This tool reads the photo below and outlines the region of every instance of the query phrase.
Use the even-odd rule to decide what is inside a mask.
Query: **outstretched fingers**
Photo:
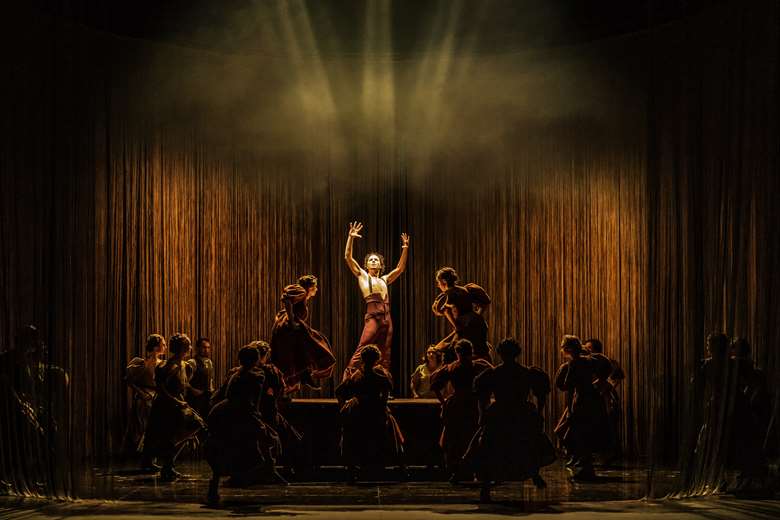
[[[350,222],[349,227],[349,235],[355,237],[360,238],[361,236],[359,234],[363,227],[363,224],[357,221],[353,222]]]

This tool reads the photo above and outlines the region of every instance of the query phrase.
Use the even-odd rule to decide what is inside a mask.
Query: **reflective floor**
[[[290,476],[290,485],[257,485],[250,488],[233,488],[223,484],[221,491],[223,502],[229,504],[361,505],[372,506],[395,504],[451,504],[478,501],[479,490],[476,484],[453,485],[446,481],[441,473],[423,468],[409,468],[411,478],[406,482],[399,482],[400,472],[388,470],[371,481],[360,481],[354,485],[345,484],[343,468],[320,468],[315,475],[301,475],[297,480]],[[637,500],[648,496],[661,497],[673,491],[677,472],[656,470],[652,490],[648,489],[648,469],[640,467],[604,468],[598,470],[599,479],[594,482],[578,483],[569,481],[569,474],[560,463],[543,469],[542,474],[548,485],[546,489],[538,490],[530,482],[501,484],[493,490],[494,499],[499,502],[521,501],[540,505],[576,501]],[[78,495],[83,498],[190,503],[202,503],[206,493],[210,472],[206,462],[184,462],[177,465],[179,471],[187,474],[188,478],[172,483],[162,483],[153,475],[139,473],[133,466],[115,466],[94,468],[84,474]]]
[[[200,504],[139,501],[84,500],[58,503],[27,499],[0,498],[0,518],[7,520],[50,520],[54,518],[117,520],[133,520],[152,517],[173,517],[210,520],[234,519],[238,516],[255,516],[288,518],[299,517],[308,520],[495,520],[511,517],[536,518],[554,518],[558,520],[667,520],[780,519],[780,501],[765,501],[712,498],[692,500],[570,502],[558,504],[521,503],[514,501],[495,502],[487,505],[468,503],[454,504],[366,506],[362,505],[302,506],[282,506],[257,503],[227,503],[215,508]]]

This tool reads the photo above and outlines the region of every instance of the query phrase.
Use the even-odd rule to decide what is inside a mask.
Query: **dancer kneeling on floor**
[[[206,448],[206,458],[212,470],[212,477],[209,487],[209,502],[219,501],[219,481],[221,476],[230,475],[232,485],[245,486],[260,482],[285,482],[275,471],[275,455],[281,450],[278,436],[262,419],[260,409],[261,397],[264,389],[265,373],[258,366],[260,355],[256,346],[251,344],[243,347],[239,352],[240,369],[235,371],[226,385],[225,398],[213,407],[208,417],[209,435]]]

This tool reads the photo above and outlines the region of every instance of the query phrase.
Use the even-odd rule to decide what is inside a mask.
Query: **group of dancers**
[[[220,389],[214,388],[214,368],[210,358],[211,344],[207,338],[197,339],[192,357],[190,339],[184,334],[175,334],[167,343],[161,335],[149,335],[145,357],[131,360],[127,379],[134,391],[133,412],[127,442],[142,453],[142,466],[168,481],[181,477],[173,463],[187,440],[199,436],[212,471],[209,500],[218,502],[220,477],[229,476],[233,485],[285,481],[274,469],[282,450],[294,450],[302,435],[280,414],[279,401],[304,386],[317,388],[317,380],[332,377],[335,361],[328,339],[308,322],[308,305],[319,289],[316,276],[306,275],[283,289],[280,310],[275,317],[270,343],[258,339],[239,349],[238,365],[230,370]],[[478,479],[482,484],[481,499],[490,500],[490,489],[494,482],[531,480],[539,489],[546,486],[538,470],[556,460],[555,451],[543,428],[542,412],[552,387],[545,371],[517,363],[522,348],[514,338],[503,339],[494,351],[487,338],[488,327],[483,315],[491,300],[486,291],[475,283],[460,285],[456,270],[443,266],[435,275],[440,292],[431,307],[435,315],[444,317],[453,328],[450,334],[427,349],[425,361],[411,377],[414,396],[436,396],[442,404],[442,427],[440,443],[451,482]],[[384,275],[384,258],[377,252],[367,254],[361,266],[352,256],[354,240],[361,238],[362,224],[354,221],[349,227],[344,258],[363,295],[366,309],[361,337],[335,391],[340,406],[342,455],[350,480],[357,478],[357,470],[403,464],[404,436],[388,405],[393,385],[390,373],[393,328],[388,287],[406,271],[410,237],[402,233],[402,254],[395,268]],[[585,348],[575,336],[566,336],[561,346],[566,359],[556,377],[556,386],[567,394],[567,407],[556,430],[568,454],[574,478],[593,478],[592,456],[617,432],[610,424],[610,400],[616,401],[615,387],[623,377],[618,365],[601,353],[599,341],[590,339]],[[161,360],[167,347],[169,356]]]

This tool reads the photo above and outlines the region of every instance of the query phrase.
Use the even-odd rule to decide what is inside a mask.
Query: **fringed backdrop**
[[[469,120],[469,99],[484,99],[476,86],[443,91],[441,104],[453,103],[445,124],[462,125],[466,139],[421,155],[418,138],[390,115],[389,128],[405,137],[358,133],[335,101],[329,108],[343,118],[327,132],[307,121],[269,121],[269,131],[235,106],[201,93],[213,81],[236,95],[263,98],[264,92],[230,84],[231,73],[251,68],[252,87],[281,81],[271,61],[250,68],[246,59],[98,35],[55,21],[19,24],[35,30],[8,30],[28,56],[8,55],[8,79],[3,84],[4,107],[0,223],[2,311],[0,315],[2,350],[9,350],[20,325],[35,323],[49,347],[49,361],[70,372],[58,438],[63,448],[42,455],[41,467],[69,467],[118,452],[129,403],[122,377],[129,358],[140,354],[147,334],[209,336],[219,379],[235,362],[238,349],[252,339],[269,338],[281,288],[307,272],[320,277],[320,291],[313,303],[311,322],[332,340],[339,374],[356,346],[364,314],[357,284],[342,261],[348,221],[359,220],[367,225],[354,257],[377,249],[392,267],[400,253],[400,232],[412,235],[409,268],[390,290],[395,329],[393,370],[399,395],[408,395],[408,379],[425,348],[445,334],[446,326],[429,311],[436,293],[433,272],[444,264],[456,267],[463,280],[483,284],[494,300],[487,315],[492,343],[513,335],[524,345],[523,359],[553,374],[561,360],[557,347],[563,333],[600,338],[628,375],[619,391],[625,410],[621,429],[629,454],[673,464],[686,435],[689,382],[710,330],[745,336],[754,344],[758,365],[777,375],[778,211],[772,195],[778,193],[777,19],[776,6],[726,7],[652,33],[598,43],[586,49],[559,49],[522,56],[487,57],[473,70],[476,83],[495,70],[525,74],[511,65],[522,58],[540,75],[547,59],[550,71],[599,55],[604,82],[571,85],[578,107],[544,116],[544,108],[506,124],[500,111]],[[24,441],[8,428],[3,431],[2,467],[15,467],[23,458]],[[72,472],[47,472],[47,493],[73,493]],[[557,103],[556,93],[535,86],[529,106]],[[549,434],[564,404],[557,391],[545,415]],[[321,77],[352,64],[317,61]],[[494,123],[504,126],[500,136],[487,144],[479,140]],[[399,79],[419,65],[414,60],[393,64]],[[434,115],[427,128],[446,141],[447,130]],[[689,37],[691,26],[712,28],[701,37]],[[580,110],[587,103],[610,105],[608,109]],[[27,480],[15,476],[12,481],[21,489]],[[333,381],[319,395],[332,395]]]

